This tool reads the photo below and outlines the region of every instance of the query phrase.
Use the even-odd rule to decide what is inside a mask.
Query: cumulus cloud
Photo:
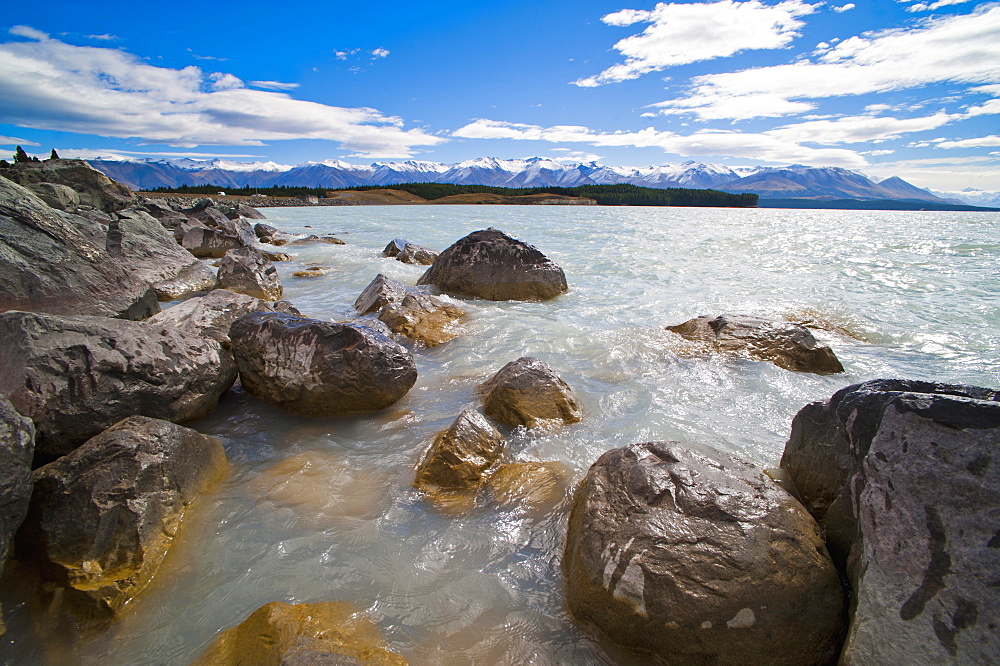
[[[867,165],[867,160],[856,152],[839,148],[815,148],[799,144],[784,137],[766,132],[752,133],[717,130],[704,130],[686,135],[649,128],[637,131],[600,132],[579,126],[559,126],[547,127],[480,119],[452,132],[452,136],[460,138],[481,139],[531,140],[558,143],[582,143],[599,147],[623,147],[660,148],[666,152],[685,156],[702,155],[722,155],[782,163],[797,163],[858,168]]]
[[[681,4],[675,3],[659,3],[650,11],[625,9],[605,16],[601,19],[609,25],[622,27],[640,23],[649,23],[644,31],[621,40],[612,47],[626,57],[624,61],[597,74],[574,82],[578,86],[591,87],[638,78],[645,74],[673,66],[730,56],[746,50],[784,48],[798,35],[798,29],[804,25],[798,18],[810,14],[818,7],[798,0],[786,0],[775,5],[766,5],[758,0],[722,0],[718,2]]]
[[[948,149],[953,148],[962,148],[991,147],[1000,146],[1000,136],[993,135],[986,136],[968,139],[956,140],[947,140],[939,139],[934,142],[935,147]]]
[[[377,58],[383,58],[387,57],[390,53],[390,51],[384,48],[377,48],[371,51],[371,55]]]
[[[932,3],[918,2],[906,8],[906,11],[913,13],[914,12],[933,11],[946,6],[963,4],[971,0],[938,0]],[[913,2],[913,0],[899,0],[897,1],[909,2]]]
[[[325,139],[366,158],[410,157],[415,147],[440,144],[446,140],[417,129],[404,129],[402,120],[369,108],[347,108],[294,99],[285,93],[247,89],[239,78],[223,72],[206,73],[194,66],[177,69],[152,66],[121,50],[69,45],[26,26],[16,26],[10,32],[35,41],[0,43],[0,116],[9,124],[32,128],[66,131],[190,147],[201,145],[264,145],[265,141],[296,139]]]
[[[857,6],[852,3],[848,3],[841,6],[834,6],[830,8],[837,13],[842,13],[853,9]]]
[[[889,30],[852,37],[818,53],[817,58],[788,64],[701,76],[693,79],[690,92],[685,96],[652,105],[665,114],[692,113],[703,119],[777,117],[813,108],[814,104],[805,100],[910,89],[936,83],[1000,84],[1000,6],[991,3],[968,15],[924,19],[913,27]]]

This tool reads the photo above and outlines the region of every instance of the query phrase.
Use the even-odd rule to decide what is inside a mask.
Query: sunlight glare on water
[[[825,399],[845,385],[878,377],[917,378],[995,387],[999,385],[1000,219],[996,214],[803,210],[489,206],[265,208],[269,223],[288,231],[341,235],[348,245],[284,246],[296,259],[277,264],[288,298],[307,316],[336,320],[351,318],[353,301],[378,272],[412,286],[425,269],[382,257],[381,249],[396,236],[439,251],[471,231],[494,226],[536,246],[566,270],[570,292],[543,303],[462,301],[469,313],[462,336],[435,349],[413,349],[420,378],[405,398],[379,414],[341,419],[301,419],[235,391],[224,397],[217,412],[191,426],[221,439],[231,460],[230,478],[191,507],[172,551],[151,586],[112,629],[74,645],[74,659],[84,663],[190,663],[221,629],[236,624],[266,602],[348,601],[371,612],[390,647],[417,664],[629,664],[633,658],[592,640],[566,615],[560,563],[570,490],[602,452],[614,447],[657,439],[694,440],[735,452],[768,467],[778,463],[793,415],[808,402]],[[508,361],[534,355],[550,364],[575,391],[585,413],[581,423],[542,432],[509,431],[505,460],[557,461],[569,472],[544,512],[485,501],[460,514],[438,510],[411,486],[415,466],[428,443],[464,409],[479,405],[478,386]],[[810,321],[847,367],[845,374],[830,376],[793,373],[762,362],[711,357],[663,328],[697,316],[722,312]],[[18,604],[6,605],[11,628],[2,654],[7,663],[57,663],[41,624]],[[308,264],[334,269],[319,279],[291,277]]]

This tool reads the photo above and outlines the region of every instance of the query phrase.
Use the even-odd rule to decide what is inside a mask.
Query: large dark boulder
[[[995,621],[1000,615],[996,573],[1000,568],[1000,391],[919,381],[875,380],[838,390],[827,403],[814,403],[802,409],[795,418],[782,461],[808,507],[826,529],[830,552],[844,565],[853,591],[850,629],[841,659],[844,664],[897,663],[995,663],[1000,661],[1000,638]]]
[[[82,160],[72,159],[56,159],[37,162],[17,163],[3,170],[0,175],[23,186],[41,183],[50,183],[68,187],[76,192],[79,199],[79,204],[105,212],[113,212],[135,204],[137,199],[128,187],[114,181]]]
[[[21,524],[27,512],[32,490],[32,477],[31,468],[34,446],[34,428],[31,420],[20,415],[5,397],[0,394],[0,573],[2,573],[9,546],[15,532]],[[4,634],[4,623],[0,616],[0,635]]]
[[[143,319],[159,311],[156,294],[149,283],[132,274],[120,258],[112,256],[106,249],[103,241],[106,231],[99,224],[51,208],[27,190],[0,177],[0,311],[25,310],[64,314],[82,314],[133,319]]]
[[[581,420],[582,412],[570,388],[554,371],[548,364],[534,357],[523,357],[506,365],[480,387],[484,397],[484,413],[506,426],[515,427],[521,425],[531,428],[548,424],[571,424]]]
[[[63,588],[67,599],[75,609],[96,620],[109,619],[146,586],[157,570],[172,541],[186,508],[208,485],[226,472],[227,459],[219,440],[166,421],[133,415],[100,433],[68,455],[36,470],[29,513],[17,537],[18,557],[37,567],[43,578]]]
[[[568,288],[563,270],[535,248],[496,229],[491,228],[471,233],[442,252],[434,263],[419,280],[418,285],[434,285],[442,291],[455,295],[477,297],[489,300],[545,300],[566,292]]]
[[[485,472],[496,463],[503,452],[503,437],[477,410],[469,409],[462,412],[451,426],[437,435],[425,454],[416,472],[414,484],[417,488],[429,491],[474,491],[481,485]]]
[[[329,417],[377,411],[394,403],[407,393],[416,381],[417,373],[412,356],[407,350],[383,335],[367,327],[333,323],[282,313],[254,313],[235,321],[230,331],[232,350],[238,365],[242,385],[249,394],[302,415]]]
[[[833,664],[840,646],[843,600],[840,581],[815,523],[800,503],[753,465],[703,445],[672,442],[650,442],[608,451],[594,464],[575,492],[563,561],[569,607],[575,617],[623,646],[652,652],[665,664]]]
[[[702,316],[666,329],[690,340],[707,344],[715,351],[739,355],[745,355],[772,362],[779,367],[795,371],[822,374],[840,373],[845,369],[829,347],[818,343],[810,331],[804,327],[793,323],[740,315],[721,315],[716,317]]]
[[[4,349],[4,363],[0,365],[0,390],[21,414],[33,418],[36,429],[36,459],[49,460],[67,453],[121,419],[138,414],[182,423],[203,417],[216,407],[220,395],[232,385],[237,371],[232,357],[219,342],[167,326],[96,317],[65,317],[23,312],[0,313],[0,349]]]
[[[271,602],[259,608],[240,624],[221,632],[201,656],[193,662],[193,666],[247,666],[252,665],[315,666],[347,666],[364,664],[374,666],[404,666],[409,662],[398,654],[387,650],[374,622],[360,609],[344,602],[325,602],[293,605],[280,602]]]
[[[221,261],[218,273],[217,288],[225,289],[269,301],[277,301],[281,299],[283,288],[276,268],[264,253],[252,247],[243,247],[238,249],[227,251]]]

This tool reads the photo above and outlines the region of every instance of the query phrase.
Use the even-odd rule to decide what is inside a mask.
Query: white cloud
[[[802,100],[893,91],[944,82],[985,85],[1000,83],[1000,6],[991,3],[968,15],[924,19],[912,28],[890,30],[853,37],[820,54],[815,62],[807,61],[696,77],[687,96],[653,105],[665,113],[691,112],[703,119],[774,117],[796,113],[813,105]]]
[[[299,87],[300,83],[287,83],[275,81],[258,80],[254,81],[248,81],[249,85],[260,88],[263,88],[271,90],[288,91],[293,90]]]
[[[986,136],[968,139],[956,140],[942,140],[940,139],[935,142],[937,148],[962,148],[989,147],[1000,146],[1000,136],[993,135]]]
[[[870,156],[880,156],[885,155],[892,154],[896,151],[892,150],[883,149],[881,150],[864,151],[862,154]]]
[[[180,152],[134,151],[115,149],[62,149],[57,151],[62,158],[84,159],[89,160],[107,158],[124,158],[123,156],[135,156],[204,159],[230,159],[261,158],[265,156],[254,154],[211,153],[201,152]]]
[[[963,4],[971,0],[937,0],[936,2],[930,3],[919,2],[908,7],[907,7],[906,11],[911,12],[934,11],[942,7],[954,5]],[[899,0],[897,1],[911,2],[914,0]]]
[[[645,74],[673,66],[730,56],[746,50],[784,48],[799,34],[797,30],[805,24],[797,18],[813,12],[818,5],[807,4],[801,0],[789,0],[770,6],[756,0],[722,0],[717,2],[680,4],[659,2],[651,11],[625,10],[606,15],[602,20],[609,25],[624,26],[640,23],[650,24],[643,32],[621,40],[612,47],[626,57],[624,61],[597,74],[574,82],[578,86],[591,87],[638,78]]]
[[[9,34],[39,41],[43,41],[49,39],[49,34],[27,26],[21,25],[17,25],[12,27],[8,30]]]
[[[390,55],[390,51],[384,48],[377,48],[371,51],[371,55],[377,58],[384,58]]]
[[[668,153],[690,156],[699,155],[704,156],[721,155],[780,163],[795,163],[858,168],[866,165],[867,161],[855,151],[836,148],[814,148],[798,144],[783,137],[766,133],[748,133],[714,130],[704,130],[688,135],[681,135],[666,131],[658,131],[651,128],[630,132],[598,132],[582,126],[557,126],[546,128],[540,126],[479,119],[453,132],[452,136],[460,138],[481,139],[531,140],[558,143],[581,143],[601,147],[624,147],[659,148]]]
[[[39,143],[32,141],[15,137],[11,137],[0,135],[0,145],[5,146],[12,146],[21,145],[36,146],[40,145]]]
[[[855,9],[856,5],[852,3],[848,3],[841,6],[834,6],[830,8],[837,13],[843,13],[850,10]]]
[[[87,38],[100,41],[117,41],[121,38],[111,34],[105,33],[103,34],[87,35]]]
[[[199,145],[264,145],[265,141],[296,139],[324,139],[339,143],[342,148],[368,158],[410,157],[415,147],[441,144],[447,140],[418,129],[403,130],[403,121],[370,108],[346,108],[293,99],[285,93],[246,89],[237,77],[223,73],[205,74],[195,66],[176,69],[152,66],[121,50],[75,46],[39,36],[44,33],[21,26],[15,34],[40,41],[0,43],[0,116],[9,124],[38,129],[51,129],[187,147]]]
[[[839,118],[834,120],[820,120],[787,125],[767,131],[766,134],[794,143],[817,143],[823,145],[832,145],[844,143],[876,142],[897,138],[903,134],[935,129],[962,117],[941,112],[932,116],[904,119],[882,116],[860,116]]]

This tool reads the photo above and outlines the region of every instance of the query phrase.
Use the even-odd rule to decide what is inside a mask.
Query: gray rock
[[[829,664],[835,661],[840,646],[843,596],[839,578],[823,544],[817,525],[799,503],[752,464],[700,444],[650,442],[608,451],[598,459],[576,490],[570,517],[563,566],[567,579],[568,606],[575,617],[623,646],[652,652],[665,664]]]
[[[843,372],[843,367],[830,348],[817,342],[810,331],[804,327],[790,322],[768,320],[759,317],[735,315],[721,315],[716,317],[702,316],[665,329],[678,334],[687,339],[707,344],[718,352],[745,355],[772,362],[779,367],[794,371],[827,374]]]
[[[396,257],[397,260],[404,263],[418,265],[432,265],[436,260],[439,254],[427,248],[410,243]]]
[[[415,383],[417,374],[412,355],[397,343],[366,327],[332,323],[281,313],[255,313],[237,320],[231,328],[232,350],[239,368],[241,383],[249,394],[294,412],[309,416],[336,416],[377,411],[398,401]]]
[[[394,333],[405,336],[429,348],[437,346],[458,337],[461,333],[457,325],[466,314],[465,310],[441,297],[424,294],[408,294],[400,301],[387,304],[380,312],[379,317]]]
[[[563,270],[537,249],[498,230],[492,228],[471,233],[446,249],[420,279],[418,285],[433,285],[448,294],[477,297],[489,300],[545,300],[566,292],[568,288]]]
[[[32,477],[31,468],[34,446],[34,427],[31,420],[20,415],[5,397],[0,396],[0,573],[2,573],[10,544],[14,534],[23,521],[27,512],[32,490]],[[4,634],[4,624],[0,616],[0,635]]]
[[[276,301],[272,306],[274,312],[281,312],[297,316],[303,316],[301,312],[291,301],[285,300]]]
[[[408,243],[405,239],[397,238],[389,242],[383,251],[383,255],[390,258],[395,257],[405,250],[405,248]]]
[[[229,250],[242,248],[247,245],[240,237],[223,229],[211,228],[197,220],[191,220],[180,225],[174,235],[180,236],[179,243],[196,257],[203,258],[207,257],[220,258]]]
[[[262,253],[254,248],[246,247],[228,251],[223,258],[219,268],[217,288],[226,289],[269,301],[280,301],[283,290],[277,271],[272,262]]]
[[[153,286],[160,301],[168,301],[178,299],[189,294],[211,290],[215,288],[217,281],[217,271],[208,264],[196,260],[196,262],[181,269],[175,277],[157,282]]]
[[[379,311],[388,304],[400,301],[407,296],[407,289],[399,282],[390,279],[380,272],[366,287],[356,300],[354,306],[359,314],[366,314]]]
[[[510,427],[521,425],[531,428],[549,423],[571,424],[581,420],[582,412],[570,388],[553,370],[549,365],[534,357],[523,357],[505,365],[489,380],[482,385],[481,390],[484,395],[484,411],[486,415]]]
[[[241,203],[233,204],[216,202],[216,207],[220,210],[230,219],[236,219],[241,217],[247,219],[266,219],[265,215],[256,209]]]
[[[269,312],[275,310],[268,302],[246,295],[223,289],[216,289],[203,295],[190,298],[148,319],[147,324],[171,326],[197,336],[216,340],[228,348],[230,344],[229,331],[232,323],[241,317],[254,312]]]
[[[51,183],[69,187],[78,194],[80,205],[89,206],[104,212],[113,212],[135,204],[137,198],[126,186],[114,181],[82,160],[72,159],[57,159],[38,162],[18,163],[4,170],[2,176],[23,186],[36,183]]]
[[[842,389],[827,402],[809,405],[796,415],[782,462],[796,484],[806,504],[826,528],[829,548],[837,560],[846,563],[846,574],[853,590],[850,628],[840,661],[845,664],[894,663],[994,663],[1000,660],[1000,640],[994,619],[1000,616],[1000,600],[996,593],[996,573],[1000,568],[1000,463],[1000,392],[983,388],[901,380],[874,380]]]
[[[28,183],[26,187],[47,204],[51,207],[60,210],[71,213],[75,212],[80,205],[80,198],[76,191],[68,186],[55,183]]]
[[[262,223],[258,223],[254,225],[253,230],[258,239],[262,240],[270,237],[278,233],[278,229],[270,225]]]
[[[416,472],[414,484],[417,488],[428,491],[474,491],[482,484],[484,473],[495,464],[503,452],[503,437],[477,410],[468,409],[463,411],[451,426],[437,435],[425,454]]]
[[[200,492],[226,472],[227,460],[219,440],[166,421],[134,415],[105,430],[68,455],[36,470],[29,513],[17,537],[18,556],[37,565],[43,577],[64,589],[64,598],[87,619],[108,620],[121,610],[127,601],[140,592],[155,574],[169,548],[186,508]]]
[[[0,313],[0,348],[5,349],[5,361],[0,368],[0,390],[21,414],[33,418],[36,430],[36,459],[47,461],[70,452],[80,444],[125,417],[138,414],[182,423],[200,418],[215,409],[220,395],[232,385],[236,375],[235,362],[218,342],[167,326],[96,317],[66,317],[20,312]]]
[[[150,285],[133,275],[101,245],[96,245],[91,239],[100,234],[106,235],[96,223],[51,208],[26,189],[0,177],[0,312],[10,310],[29,310],[62,314],[83,314],[134,319],[143,319],[159,311],[155,292]]]
[[[152,283],[159,294],[158,282],[176,282],[182,272],[189,276],[196,275],[201,272],[201,289],[205,281],[204,274],[200,269],[203,265],[187,251],[178,244],[172,234],[148,213],[135,209],[126,209],[118,212],[117,228],[121,234],[121,250],[129,272],[147,282]]]

